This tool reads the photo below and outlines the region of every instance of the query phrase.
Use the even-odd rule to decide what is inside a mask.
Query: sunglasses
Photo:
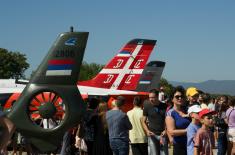
[[[182,95],[175,95],[177,96],[173,96],[177,99],[181,98],[181,99],[185,97]]]
[[[213,119],[213,117],[211,116],[206,116],[207,119]]]

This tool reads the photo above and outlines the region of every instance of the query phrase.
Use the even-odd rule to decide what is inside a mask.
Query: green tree
[[[104,66],[105,65],[102,65],[94,63],[88,64],[88,63],[84,61],[82,64],[79,77],[79,81],[82,81],[91,79],[99,73]]]
[[[26,55],[19,52],[15,52],[9,51],[6,49],[0,48],[0,77],[1,79],[16,78],[23,78],[25,77],[24,73],[25,71],[29,66],[30,65],[26,62],[27,60]]]
[[[173,85],[168,82],[165,78],[161,78],[160,82],[160,86],[163,86],[165,88],[165,92],[167,95],[168,97],[172,92],[174,87],[173,86]]]

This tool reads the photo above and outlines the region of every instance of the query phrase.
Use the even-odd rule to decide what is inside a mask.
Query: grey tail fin
[[[86,106],[83,101],[77,86],[78,77],[88,37],[89,32],[67,32],[59,35],[59,36],[38,68],[32,76],[29,82],[21,94],[19,98],[15,103],[14,107],[11,112],[7,115],[14,124],[19,132],[23,135],[38,149],[43,152],[55,150],[61,143],[64,133],[79,123],[86,110]],[[42,125],[44,120],[48,120],[50,119],[56,122],[54,127],[49,129]]]
[[[165,62],[161,61],[151,61],[146,65],[138,83],[138,85],[136,91],[141,92],[145,92],[155,88],[158,88],[159,86],[160,81],[163,70],[165,66]]]
[[[72,85],[77,84],[80,67],[75,67],[77,66],[81,66],[82,61],[87,41],[88,36],[88,32],[67,32],[59,35],[59,36],[55,42],[52,46],[47,55],[43,60],[41,64],[31,78],[30,83],[43,84],[49,84],[47,83],[53,84]]]

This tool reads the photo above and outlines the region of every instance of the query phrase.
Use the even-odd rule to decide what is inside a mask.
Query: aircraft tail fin
[[[68,32],[60,34],[48,53],[34,74],[16,102],[12,110],[8,115],[8,116],[13,122],[18,130],[31,141],[33,145],[43,152],[47,151],[51,151],[55,149],[59,146],[65,132],[70,128],[78,124],[86,109],[79,91],[77,87],[77,83],[80,67],[83,57],[88,37],[89,32]],[[50,124],[51,120],[54,123],[52,128]],[[47,126],[43,125],[46,120]]]
[[[75,67],[77,66],[81,66],[82,61],[87,40],[88,34],[87,32],[67,32],[62,34],[61,34],[57,40],[55,42],[44,59],[31,79],[30,83],[46,84],[50,83],[51,84],[76,84],[78,77],[80,69],[80,67]]]
[[[152,89],[159,88],[159,87],[161,76],[165,66],[165,62],[159,61],[152,61],[148,63],[144,69],[142,76],[141,76],[139,81],[138,84],[136,91],[140,92],[144,92],[149,91]]]
[[[95,87],[111,89],[124,90],[135,90],[137,86],[137,83],[142,73],[148,59],[156,43],[156,40],[138,39],[133,39],[127,43],[109,63],[101,70],[99,74],[92,79],[91,80],[78,82],[79,85]]]

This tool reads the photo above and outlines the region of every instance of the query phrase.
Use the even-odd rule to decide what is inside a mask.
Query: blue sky
[[[235,1],[209,0],[199,0],[195,1],[183,0],[172,1],[168,0],[163,1],[157,0],[148,1],[132,0],[122,0],[114,1],[110,0],[96,1],[81,1],[77,0],[65,1],[50,1],[46,0],[36,1],[25,0],[17,1],[8,0],[10,1],[2,1],[0,7],[0,47],[13,51],[17,51],[26,54],[30,67],[27,71],[28,76],[32,70],[35,70],[55,40],[59,33],[68,31],[71,24],[77,31],[86,31],[90,32],[84,60],[90,63],[92,62],[104,64],[116,54],[125,43],[134,38],[157,39],[157,45],[151,55],[150,60],[159,60],[167,62],[163,75],[167,80],[174,81],[197,82],[214,79],[215,80],[235,80],[235,74],[234,70],[235,62]]]

